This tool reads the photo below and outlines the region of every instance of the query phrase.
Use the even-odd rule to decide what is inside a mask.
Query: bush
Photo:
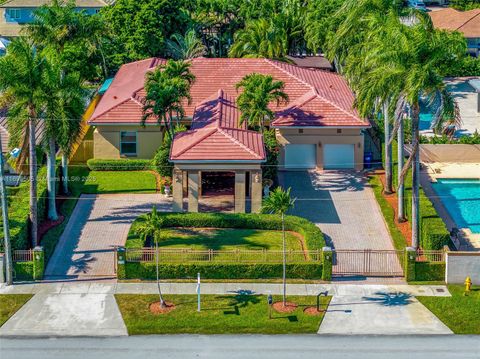
[[[20,184],[20,186],[16,190],[15,197],[9,204],[9,220],[12,249],[27,249],[30,247],[29,234],[29,196],[30,185],[29,180]],[[46,215],[47,195],[47,185],[46,176],[47,172],[46,167],[41,167],[38,172],[37,179],[37,194],[38,222],[40,223],[44,220]],[[3,243],[3,226],[0,222],[0,242]]]
[[[276,139],[275,130],[271,129],[265,131],[263,136],[266,152],[266,161],[262,168],[263,178],[266,179],[272,180],[275,185],[277,183],[278,165],[278,158],[280,150],[279,146]]]
[[[163,223],[162,227],[186,227],[209,228],[237,228],[250,229],[277,230],[281,229],[281,219],[279,216],[266,214],[242,214],[210,213],[167,213],[163,212],[158,214],[161,216]],[[321,230],[313,223],[303,218],[294,216],[285,216],[285,230],[296,232],[303,236],[308,250],[321,250],[325,245],[325,241]],[[137,223],[144,220],[146,215],[142,215],[136,221]],[[131,228],[132,233],[135,229],[135,223]]]
[[[282,278],[282,264],[221,264],[194,263],[190,264],[161,264],[159,267],[159,278],[166,279],[195,278],[199,272],[203,279],[257,279]],[[312,263],[287,264],[287,278],[314,279],[321,279],[322,275],[322,264]],[[127,262],[125,265],[125,275],[126,279],[156,279],[156,267],[155,263],[135,262],[137,263]]]
[[[135,171],[148,170],[152,169],[152,160],[146,159],[88,159],[87,164],[88,168],[93,171]]]
[[[32,280],[33,278],[34,263],[30,261],[31,262],[18,262],[14,263],[14,270],[15,280]]]
[[[415,266],[415,281],[445,281],[445,263],[420,262],[417,262]]]
[[[459,77],[478,76],[480,73],[480,58],[475,58],[469,55],[465,55],[465,57],[460,61],[458,63],[455,67],[451,69],[447,75],[449,77]],[[480,8],[480,3],[479,6]]]
[[[158,149],[153,159],[153,164],[159,174],[163,177],[172,177],[173,166],[169,160],[169,158],[172,141],[168,133],[165,133],[163,141],[161,145]],[[183,132],[187,130],[184,125],[177,125],[174,129],[174,133],[176,134],[180,132]]]

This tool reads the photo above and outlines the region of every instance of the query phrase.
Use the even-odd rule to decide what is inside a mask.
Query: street
[[[167,335],[163,336],[142,336],[117,338],[23,339],[0,339],[0,358],[5,359],[19,359],[28,358],[45,359],[60,358],[64,359],[85,358],[119,359],[124,358],[207,358],[211,359],[222,358],[249,358],[253,359],[262,358],[326,358],[332,359],[367,358],[371,359],[382,358],[406,358],[410,359],[419,358],[453,359],[458,358],[480,358],[480,337],[476,336],[331,336],[303,335],[272,336],[258,335],[218,335],[214,336],[196,335]]]

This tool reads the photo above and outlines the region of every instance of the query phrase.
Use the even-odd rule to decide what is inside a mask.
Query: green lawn
[[[4,324],[9,318],[25,304],[33,295],[27,294],[22,295],[20,294],[10,294],[6,295],[0,295],[0,326]]]
[[[238,249],[242,250],[253,249],[282,250],[282,231],[251,229],[225,229],[203,228],[166,228],[161,230],[160,235],[161,239],[158,245],[162,248],[189,248],[195,250],[234,250]],[[287,248],[290,250],[301,251],[302,247],[300,238],[290,232],[286,232],[286,238]],[[135,233],[135,226],[133,226],[126,243],[126,247],[143,247],[143,242]]]
[[[456,334],[480,334],[480,286],[473,287],[472,291],[468,296],[464,296],[464,286],[458,285],[449,285],[448,288],[453,297],[417,297],[417,299],[431,311]]]
[[[156,178],[151,172],[145,171],[90,171],[83,186],[82,192],[90,194],[111,193],[125,193],[129,192],[144,193],[154,193],[156,190]]]
[[[303,311],[306,306],[315,306],[317,297],[303,297],[289,296],[287,300],[296,302],[299,306],[295,312],[287,314],[279,313],[272,311],[272,320],[268,316],[267,297],[262,295],[202,295],[202,311],[197,313],[197,297],[193,295],[165,295],[165,300],[173,302],[177,308],[168,314],[154,315],[149,311],[149,304],[158,300],[158,295],[115,295],[117,302],[130,335],[155,334],[179,334],[183,333],[196,334],[233,334],[237,333],[272,334],[316,333],[324,315],[314,316],[305,315]],[[323,308],[330,301],[329,297],[322,297]],[[274,301],[282,300],[280,296],[275,296]]]

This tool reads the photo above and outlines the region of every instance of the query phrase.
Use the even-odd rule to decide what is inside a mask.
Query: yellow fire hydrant
[[[465,286],[465,290],[464,295],[468,295],[468,294],[471,290],[472,282],[470,277],[466,277],[465,284],[464,282]]]

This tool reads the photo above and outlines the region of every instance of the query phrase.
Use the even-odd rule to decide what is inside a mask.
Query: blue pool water
[[[480,180],[472,179],[438,179],[438,183],[433,183],[432,185],[436,193],[440,198],[445,207],[456,224],[458,228],[469,228],[474,233],[480,233]]]
[[[431,126],[433,119],[433,114],[429,113],[420,113],[419,116],[419,128],[421,131],[424,130],[428,130],[432,127]]]

